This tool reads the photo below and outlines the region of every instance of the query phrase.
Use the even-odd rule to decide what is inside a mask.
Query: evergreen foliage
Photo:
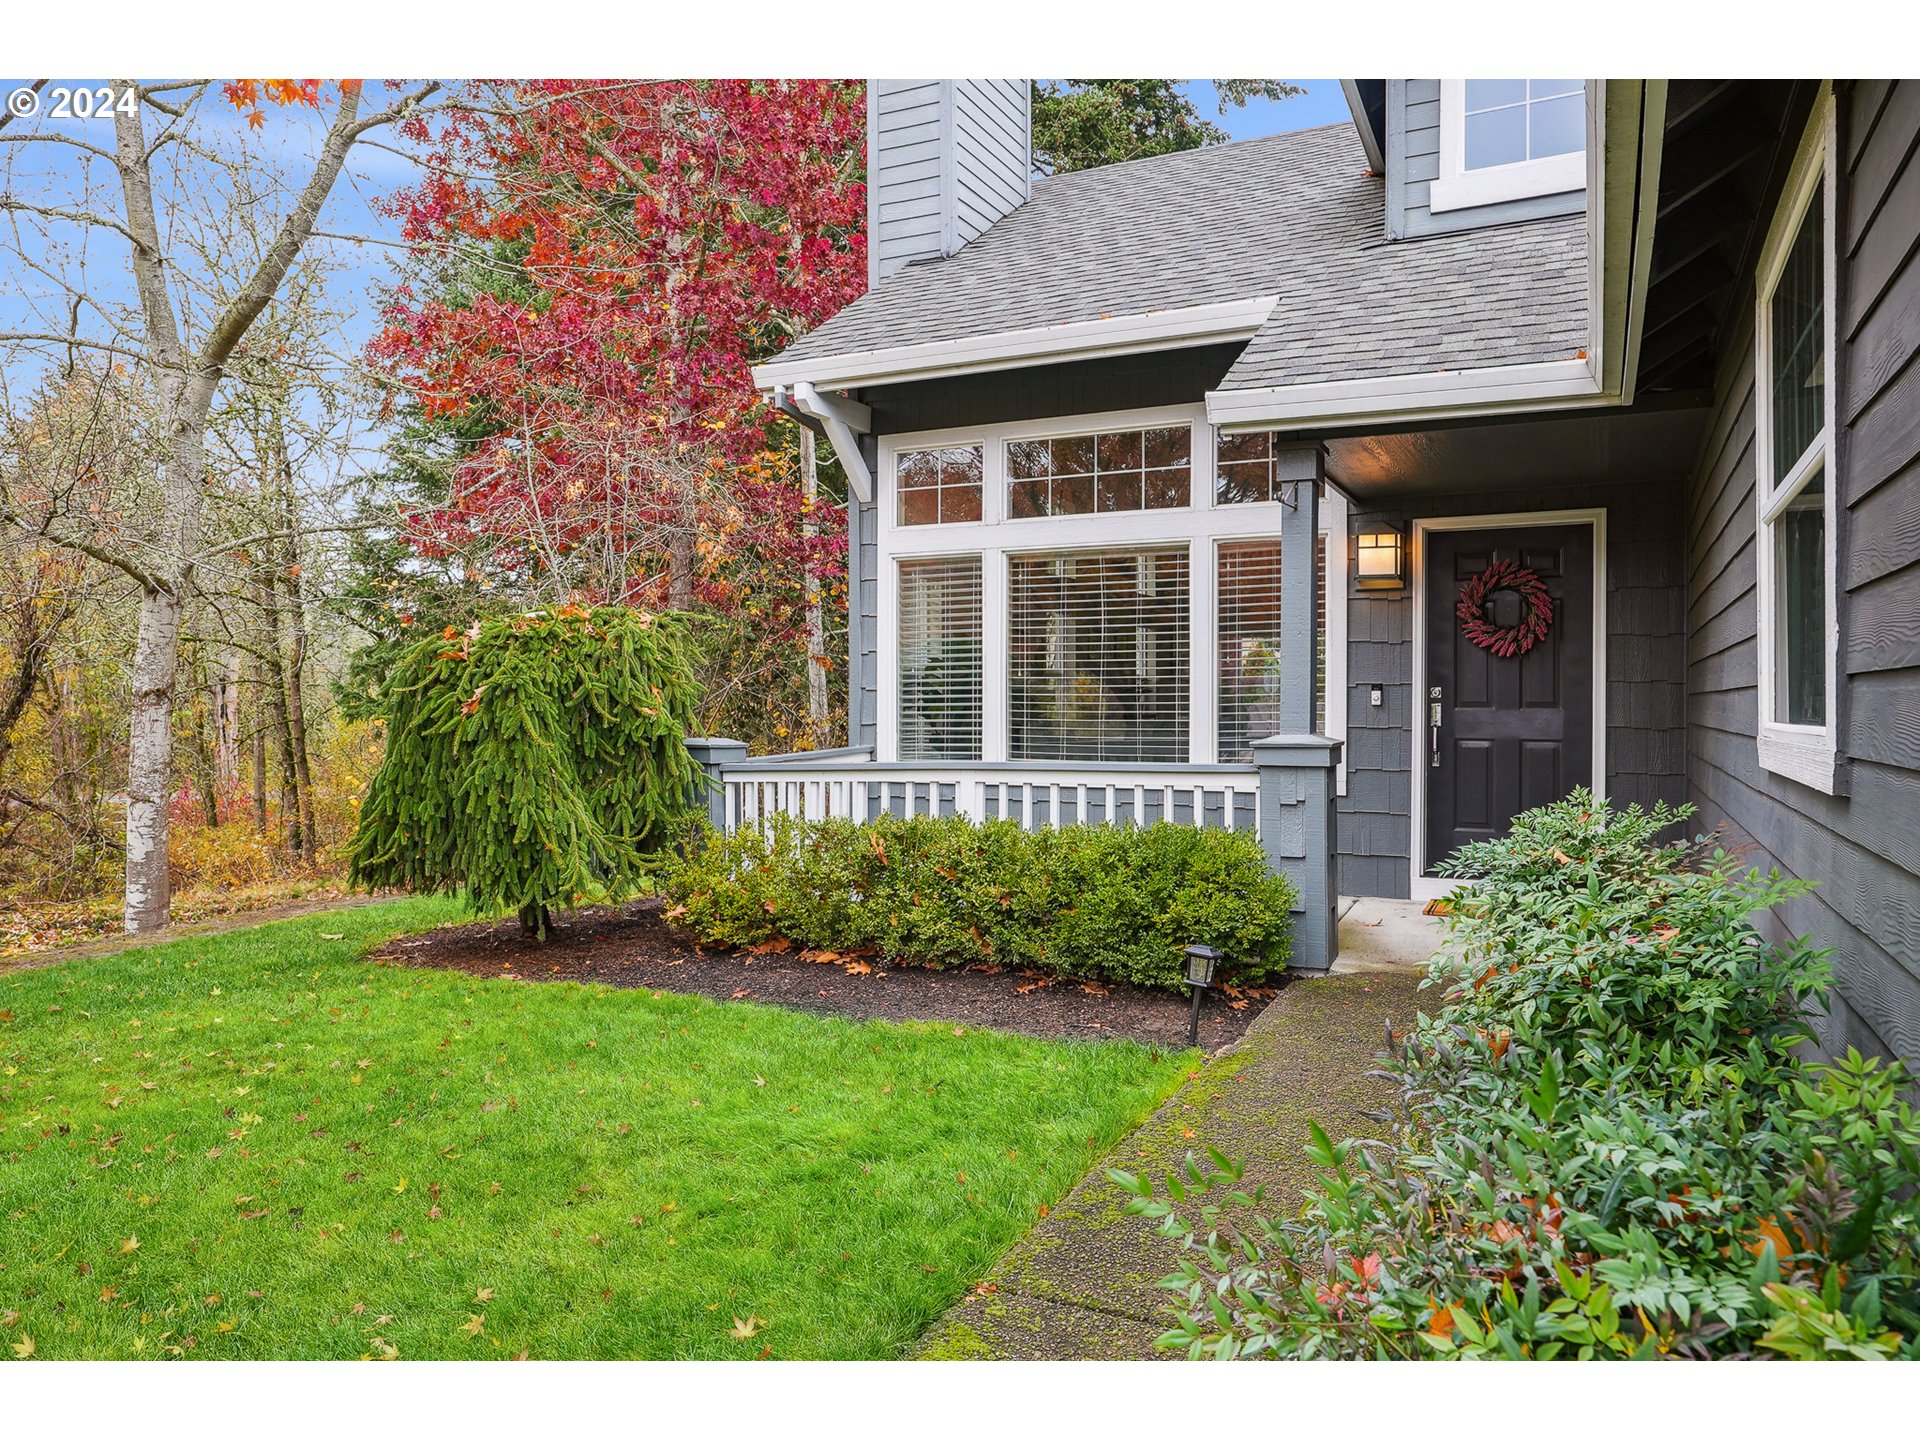
[[[763,828],[697,835],[662,875],[669,917],[704,943],[749,946],[785,938],[813,948],[865,952],[938,969],[993,962],[1079,979],[1115,980],[1178,991],[1183,987],[1185,944],[1206,943],[1222,949],[1237,980],[1254,984],[1283,970],[1289,957],[1295,889],[1285,877],[1269,872],[1264,854],[1249,833],[1161,823],[1146,827],[1074,825],[1028,831],[1012,820],[973,823],[963,817],[883,816],[866,825],[842,818],[809,821],[776,814]]]
[[[354,884],[435,892],[461,890],[476,911],[516,909],[529,932],[544,937],[550,909],[628,893],[672,840],[685,833],[702,781],[683,743],[693,720],[696,691],[685,618],[612,607],[566,607],[481,621],[463,635],[451,627],[400,655],[383,691],[389,726],[388,753],[364,804],[350,858]]]

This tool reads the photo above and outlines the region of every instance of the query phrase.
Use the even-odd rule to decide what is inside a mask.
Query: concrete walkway
[[[1169,1327],[1167,1299],[1157,1282],[1178,1267],[1179,1249],[1125,1210],[1126,1197],[1105,1178],[1108,1167],[1160,1176],[1209,1145],[1247,1162],[1246,1187],[1265,1183],[1272,1203],[1292,1209],[1315,1172],[1303,1153],[1311,1118],[1336,1137],[1379,1134],[1381,1127],[1362,1113],[1386,1103],[1386,1085],[1368,1074],[1382,1048],[1387,1020],[1403,1028],[1418,1009],[1435,1007],[1437,995],[1418,992],[1421,964],[1438,944],[1437,930],[1403,902],[1365,901],[1350,907],[1342,923],[1342,948],[1354,961],[1345,971],[1289,984],[1234,1047],[1199,1069],[1161,1109],[1111,1153],[993,1269],[989,1277],[924,1336],[915,1355],[930,1359],[1168,1359],[1152,1342]]]

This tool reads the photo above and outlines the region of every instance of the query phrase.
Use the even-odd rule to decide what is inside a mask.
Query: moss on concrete
[[[1247,1163],[1246,1185],[1264,1185],[1275,1209],[1300,1205],[1316,1175],[1304,1152],[1312,1119],[1336,1136],[1369,1136],[1383,1131],[1365,1112],[1379,1109],[1389,1097],[1385,1082],[1372,1075],[1388,1018],[1403,1027],[1418,1009],[1418,973],[1381,971],[1332,976],[1290,984],[1232,1052],[1194,1069],[1180,1089],[1146,1122],[1123,1141],[993,1269],[988,1293],[969,1296],[925,1337],[915,1353],[928,1358],[1154,1358],[1153,1339],[1169,1326],[1167,1298],[1159,1283],[1178,1263],[1178,1249],[1126,1210],[1126,1198],[1105,1176],[1110,1167],[1159,1176],[1211,1148]]]

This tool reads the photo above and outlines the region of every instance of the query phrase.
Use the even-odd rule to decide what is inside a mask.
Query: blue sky
[[[1218,122],[1237,141],[1348,120],[1349,112],[1338,79],[1292,80],[1308,92],[1284,101],[1253,100],[1243,108],[1229,110],[1226,116],[1216,116],[1217,106],[1210,81],[1189,81],[1185,89],[1203,115]]]

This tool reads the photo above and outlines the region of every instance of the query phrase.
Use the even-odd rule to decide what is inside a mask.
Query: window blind
[[[898,751],[901,759],[979,760],[981,756],[982,680],[981,557],[900,562]]]
[[[1189,649],[1189,565],[1186,547],[1016,556],[1009,567],[1009,742],[1011,759],[1181,764],[1188,759]]]
[[[1280,702],[1287,681],[1280,664],[1282,551],[1279,538],[1222,544],[1218,550],[1217,629],[1217,738],[1219,759],[1224,763],[1245,763],[1252,760],[1252,741],[1281,732]],[[1325,734],[1326,629],[1325,624],[1325,535],[1316,537],[1316,685],[1313,726],[1317,733]]]

